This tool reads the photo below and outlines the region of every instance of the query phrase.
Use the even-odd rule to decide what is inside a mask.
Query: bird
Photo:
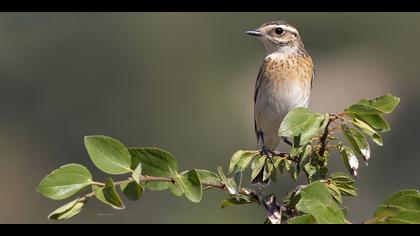
[[[255,85],[254,100],[254,124],[257,141],[257,147],[261,154],[269,156],[273,155],[281,140],[290,145],[293,144],[285,137],[279,137],[278,133],[281,123],[289,111],[298,107],[308,108],[311,91],[314,85],[315,75],[314,65],[311,57],[305,49],[303,42],[297,29],[291,25],[284,21],[270,21],[265,23],[258,28],[253,30],[246,31],[246,34],[257,37],[262,43],[266,50],[266,54],[259,70]]]

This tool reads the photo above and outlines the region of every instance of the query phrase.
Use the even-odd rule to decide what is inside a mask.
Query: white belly
[[[264,145],[271,150],[274,150],[280,141],[280,137],[278,135],[278,130],[282,121],[289,111],[297,107],[307,107],[309,100],[310,90],[305,89],[299,84],[286,79],[284,84],[280,87],[275,85],[271,80],[265,80],[267,83],[262,84],[257,96],[255,106],[255,118],[257,126],[257,129],[263,133],[264,141]],[[262,148],[262,144],[258,143],[258,149]]]

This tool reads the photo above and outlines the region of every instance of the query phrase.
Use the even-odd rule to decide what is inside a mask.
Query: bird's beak
[[[264,33],[256,29],[257,30],[251,30],[244,32],[247,34],[254,36],[260,37],[264,36]]]

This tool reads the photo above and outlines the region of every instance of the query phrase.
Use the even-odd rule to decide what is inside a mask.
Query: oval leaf
[[[197,173],[193,168],[192,170],[186,171],[180,174],[176,174],[176,172],[172,170],[172,177],[175,181],[178,186],[182,189],[182,191],[189,200],[195,203],[197,203],[201,201],[202,197],[202,186],[200,182],[200,180]]]
[[[297,216],[297,217],[287,220],[288,225],[289,224],[316,224],[315,218],[312,215],[308,214],[304,214],[300,216]]]
[[[356,117],[370,125],[373,128],[379,132],[387,132],[391,130],[391,128],[388,123],[382,116],[383,115],[356,115]]]
[[[250,196],[238,194],[236,195],[230,195],[227,199],[222,201],[221,204],[221,209],[222,209],[229,206],[240,205],[252,203],[255,203],[257,200],[254,198]]]
[[[264,166],[266,162],[266,156],[257,156],[252,162],[252,166],[251,164],[252,171],[251,180],[254,180],[260,173],[263,169]]]
[[[221,184],[220,181],[221,183],[220,179],[216,173],[207,170],[199,169],[195,169],[199,177],[201,183],[204,184],[210,184],[217,185]]]
[[[346,196],[351,196],[356,197],[357,195],[356,188],[352,185],[354,184],[354,180],[349,176],[348,175],[343,173],[338,172],[336,173],[331,174],[329,178],[333,183],[340,191],[341,195]]]
[[[98,136],[89,136],[85,137],[85,146],[90,157],[94,164],[101,170],[106,173],[115,175],[128,173],[132,172],[131,165],[131,158],[129,153],[126,147],[119,141],[109,137],[100,135]]]
[[[300,199],[296,206],[298,210],[311,215],[315,218],[316,222],[320,224],[342,224],[347,223],[343,213],[337,204],[332,197],[327,187],[323,183],[316,181],[306,186],[299,190]]]
[[[228,179],[225,175],[223,171],[222,167],[219,166],[218,168],[218,172],[219,176],[223,183],[226,187],[227,188],[229,193],[232,194],[237,194],[238,192],[238,188],[239,188],[238,184],[235,180],[239,178],[232,178]],[[240,174],[239,170],[238,172],[235,172],[235,176],[239,176],[237,175]]]
[[[179,184],[175,183],[170,187],[170,190],[175,196],[180,197],[185,193],[183,191]]]
[[[274,165],[271,161],[269,161],[264,165],[263,176],[263,181],[265,181],[271,178],[271,177],[276,175],[276,169]]]
[[[83,207],[85,203],[85,199],[83,197],[82,199],[78,198],[58,208],[51,213],[49,214],[48,219],[53,220],[59,220],[68,219],[79,213]]]
[[[346,113],[361,114],[384,114],[382,113],[388,114],[392,112],[398,104],[400,100],[398,97],[393,96],[389,94],[384,94],[386,95],[369,100],[363,99],[361,100],[357,103],[351,106],[345,110]]]
[[[282,122],[279,129],[279,136],[290,137],[298,136],[302,131],[305,127],[308,122],[309,118],[314,115],[306,108],[295,108],[288,113]]]
[[[370,157],[370,147],[364,136],[357,130],[353,128],[351,128],[344,124],[342,124],[341,128],[346,139],[356,152],[358,154],[362,156],[365,161],[366,163]]]
[[[354,182],[354,181],[351,177],[344,173],[340,172],[336,172],[332,174],[331,174],[329,178],[335,182],[335,183],[340,184],[353,184]]]
[[[359,119],[355,118],[354,118],[352,122],[355,126],[359,128],[362,132],[368,135],[374,142],[380,146],[384,145],[381,137],[377,131],[376,131],[371,127],[363,121]]]
[[[170,169],[173,169],[174,171],[178,171],[177,161],[170,153],[160,149],[156,148],[129,148],[128,150],[132,157],[135,164],[141,163],[142,169],[142,174],[145,175],[161,177],[170,177],[171,173]],[[152,190],[164,190],[169,189],[172,185],[172,183],[160,182],[147,182],[146,187]]]
[[[316,113],[309,117],[305,126],[302,130],[301,133],[300,141],[300,145],[304,145],[308,143],[312,138],[317,137],[322,134],[325,127],[327,123],[327,119],[330,117],[328,115],[324,116]]]
[[[248,166],[251,162],[254,156],[255,156],[259,153],[258,152],[252,151],[238,150],[240,151],[235,152],[231,159],[229,167],[229,171],[228,174],[229,174],[236,170],[240,171],[244,171]]]
[[[327,186],[329,191],[330,191],[332,197],[340,204],[342,204],[342,199],[341,192],[338,187],[333,184],[335,183],[330,183],[325,185]]]
[[[127,180],[127,181],[122,182],[120,185],[120,189],[129,200],[134,201],[139,200],[142,195],[144,191],[144,190],[143,186],[134,181]]]
[[[98,187],[100,186],[93,185],[93,190],[96,198],[100,201],[118,210],[125,209],[125,207],[121,199],[116,191],[114,184],[111,178],[109,178],[106,182],[104,187]]]
[[[413,189],[409,189],[407,190],[403,190],[393,194],[383,203],[379,207],[375,213],[375,223],[388,224],[394,223],[403,224],[420,224],[420,191]]]
[[[81,165],[77,164],[70,164],[59,167],[61,168],[55,170],[43,178],[43,179],[39,184],[36,189],[36,191],[49,198],[54,200],[58,200],[65,199],[73,195],[88,186],[92,184],[92,178],[91,174],[87,168]]]
[[[133,180],[138,184],[140,184],[140,180],[142,172],[142,167],[141,163],[139,163],[133,172],[132,175]]]
[[[355,115],[353,114],[349,114],[350,117],[355,118],[356,118],[363,121],[371,127],[378,132],[387,132],[391,130],[390,126],[389,125],[385,119],[380,115],[374,115],[368,114],[364,115],[359,114]]]
[[[350,173],[354,176],[357,176],[357,169],[359,168],[359,164],[358,160],[353,151],[351,148],[344,146],[340,148],[340,153],[345,166]]]

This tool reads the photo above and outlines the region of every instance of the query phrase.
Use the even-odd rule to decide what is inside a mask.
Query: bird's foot
[[[267,148],[268,147],[263,146],[263,147],[260,151],[260,155],[262,156],[266,156],[270,161],[274,166],[274,164],[273,156],[277,155],[276,154],[275,151],[272,151]]]

